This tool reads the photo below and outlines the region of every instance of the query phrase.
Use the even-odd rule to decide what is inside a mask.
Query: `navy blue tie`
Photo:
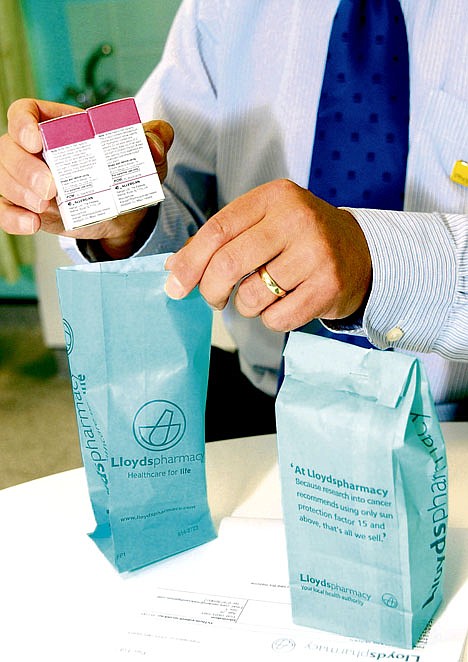
[[[336,206],[342,206],[401,210],[403,206],[408,146],[409,114],[409,72],[408,47],[405,23],[399,0],[341,0],[332,26],[318,112],[309,180],[309,190],[319,197]],[[365,337],[331,333],[316,319],[300,329],[364,347],[372,347]],[[279,388],[284,375],[282,363],[278,383]]]
[[[360,207],[401,210],[403,206],[408,146],[409,106],[409,71],[407,38],[404,18],[398,0],[341,0],[332,26],[319,106],[308,188],[317,196],[336,206]],[[368,341],[362,337],[344,334],[330,334],[319,322],[315,321],[302,329],[370,348]]]

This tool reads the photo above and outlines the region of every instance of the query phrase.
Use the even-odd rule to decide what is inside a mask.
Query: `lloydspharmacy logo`
[[[70,355],[74,347],[74,337],[73,330],[69,322],[63,317],[63,323],[65,342],[66,351],[67,355]]]
[[[153,400],[142,405],[135,415],[133,423],[133,433],[138,444],[147,450],[154,451],[164,451],[174,447],[181,441],[184,435],[186,427],[186,420],[183,411],[175,403],[164,400]]]

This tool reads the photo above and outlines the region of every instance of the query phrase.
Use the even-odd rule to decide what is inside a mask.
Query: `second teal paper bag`
[[[216,536],[206,498],[204,418],[211,335],[212,312],[196,290],[180,302],[169,299],[163,290],[167,274],[163,267],[167,254],[126,260],[61,268],[57,273],[57,278],[82,455],[96,522],[91,538],[119,571],[132,570],[206,542]]]
[[[440,604],[442,597],[448,517],[448,485],[445,446],[423,367],[416,358],[399,353],[365,349],[344,343],[299,332],[292,332],[285,350],[285,378],[277,400],[277,426],[283,506],[287,538],[293,620],[297,623],[375,642],[409,648],[413,647]]]

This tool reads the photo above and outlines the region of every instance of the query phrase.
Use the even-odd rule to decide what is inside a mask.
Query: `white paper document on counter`
[[[291,618],[284,528],[281,520],[265,520],[230,517],[222,521],[218,539],[129,576],[126,582],[128,604],[115,645],[112,660],[160,660],[162,654],[171,655],[173,660],[202,659],[206,662],[235,659],[244,661],[293,660],[404,660],[410,662],[459,662],[462,658],[468,623],[468,529],[452,529],[449,542],[445,600],[434,621],[427,629],[416,648],[408,650],[360,641],[309,628],[294,625]]]

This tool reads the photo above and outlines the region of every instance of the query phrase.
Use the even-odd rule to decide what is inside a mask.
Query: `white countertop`
[[[87,536],[95,526],[83,469],[77,469],[26,483],[0,491],[0,524],[2,533],[0,551],[0,629],[0,658],[6,662],[24,662],[38,658],[51,661],[80,659],[83,650],[89,650],[83,643],[105,631],[106,614],[117,594],[119,583],[129,580],[118,574]],[[208,496],[214,521],[217,526],[222,518],[234,514],[239,516],[282,519],[275,435],[216,442],[206,445]],[[468,423],[448,423],[442,425],[447,447],[449,467],[450,528],[468,528]],[[464,567],[458,570],[468,578],[468,568]]]

